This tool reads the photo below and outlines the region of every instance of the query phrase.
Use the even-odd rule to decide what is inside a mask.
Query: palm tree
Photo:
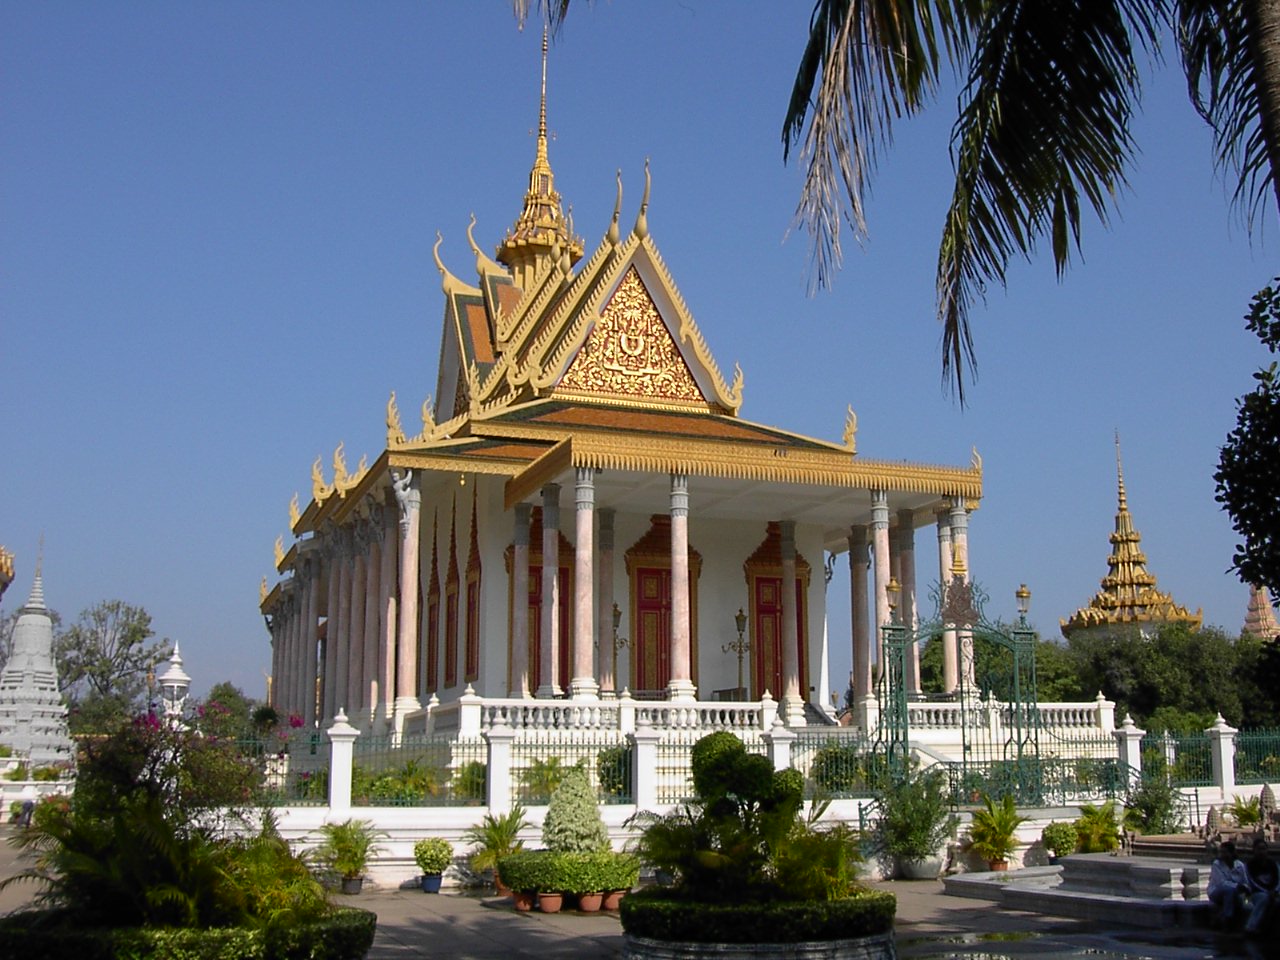
[[[1016,253],[1028,257],[1047,239],[1060,276],[1079,247],[1082,207],[1107,223],[1136,150],[1128,128],[1140,96],[1140,59],[1159,61],[1161,32],[1174,30],[1192,104],[1213,129],[1217,162],[1238,177],[1234,199],[1251,219],[1269,192],[1280,201],[1275,172],[1280,166],[1280,0],[817,0],[782,129],[784,159],[796,148],[807,169],[796,218],[812,235],[814,282],[826,287],[841,261],[841,220],[847,218],[858,237],[866,235],[863,198],[880,153],[891,141],[893,120],[921,112],[936,95],[944,65],[966,77],[951,143],[956,185],[943,224],[937,267],[938,314],[943,326],[943,375],[963,404],[965,380],[976,370],[969,315],[990,282],[1004,283],[1007,264]],[[539,6],[554,29],[566,17],[571,0],[512,0],[518,19]]]

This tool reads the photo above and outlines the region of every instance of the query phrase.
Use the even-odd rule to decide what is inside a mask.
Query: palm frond
[[[974,0],[927,2],[920,0],[818,0],[811,15],[809,37],[797,72],[782,129],[784,161],[794,146],[802,144],[800,155],[807,168],[794,223],[806,227],[812,239],[811,287],[827,287],[841,261],[841,220],[846,217],[860,242],[867,235],[863,198],[876,165],[879,148],[891,141],[893,119],[918,112],[935,92],[943,55],[957,63],[967,50],[971,19],[983,4]]]
[[[1242,213],[1251,227],[1265,198],[1276,195],[1275,169],[1267,139],[1263,107],[1264,71],[1259,61],[1259,25],[1246,10],[1250,5],[1234,0],[1182,0],[1177,5],[1177,37],[1190,97],[1197,111],[1213,129],[1216,160],[1220,172],[1233,171],[1237,180],[1231,201]]]
[[[1128,126],[1140,93],[1137,49],[1158,54],[1157,29],[1166,14],[1165,0],[1039,0],[990,4],[975,41],[960,114],[951,136],[957,183],[943,226],[937,277],[938,310],[942,325],[943,376],[963,404],[965,376],[977,374],[968,314],[991,280],[1004,284],[1007,265],[1014,252],[1029,257],[1040,239],[1049,236],[1059,276],[1069,264],[1072,245],[1079,249],[1081,206],[1086,203],[1105,224],[1135,151]]]

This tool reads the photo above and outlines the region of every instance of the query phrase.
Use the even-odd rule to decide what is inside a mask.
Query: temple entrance
[[[671,527],[669,515],[658,514],[651,517],[649,530],[627,550],[624,558],[630,586],[631,692],[638,699],[658,699],[664,697],[672,676],[671,648],[672,638],[671,577]],[[690,545],[689,554],[690,646],[693,661],[690,665],[690,679],[697,685],[698,614],[697,587],[701,566],[701,555]]]
[[[782,590],[781,527],[777,521],[767,523],[765,538],[744,564],[750,601],[750,690],[741,695],[758,700],[766,689],[777,700],[784,694],[782,634]],[[811,568],[803,556],[796,553],[796,590],[795,603],[797,656],[800,696],[807,701],[809,686],[807,648],[807,597]]]
[[[529,690],[536,693],[542,682],[542,607],[543,593],[542,570],[542,510],[535,506],[531,512],[528,583],[528,644]],[[561,532],[559,539],[558,591],[559,595],[559,633],[557,673],[558,686],[563,690],[571,678],[571,658],[573,575],[573,547]],[[508,546],[504,554],[508,578],[508,645],[511,638],[514,546]],[[513,678],[510,674],[512,658],[508,656],[508,689],[512,689]]]

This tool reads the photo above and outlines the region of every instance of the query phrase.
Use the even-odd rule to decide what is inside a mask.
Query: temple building
[[[28,759],[33,766],[73,761],[73,745],[67,731],[67,708],[59,691],[53,652],[53,621],[45,605],[41,572],[37,569],[31,594],[19,613],[13,632],[11,651],[0,678],[0,742],[10,747],[16,755]]]
[[[1183,623],[1198,630],[1202,621],[1202,610],[1192,614],[1187,608],[1176,604],[1170,595],[1157,590],[1157,578],[1146,569],[1146,558],[1140,547],[1141,535],[1136,529],[1128,507],[1121,460],[1118,434],[1115,441],[1118,484],[1118,505],[1113,533],[1109,537],[1112,547],[1108,562],[1109,573],[1101,580],[1101,588],[1087,605],[1079,609],[1068,619],[1060,621],[1062,634],[1069,637],[1078,632],[1136,629],[1145,636],[1151,636],[1159,626],[1168,623]]]
[[[631,229],[622,227],[622,174],[611,218],[591,252],[565,215],[547,152],[545,38],[542,92],[535,156],[521,210],[491,256],[480,247],[473,217],[461,256],[438,236],[433,250],[444,302],[435,397],[422,405],[421,424],[406,428],[393,392],[386,406],[386,449],[351,470],[340,442],[328,472],[315,460],[309,502],[290,504],[291,542],[276,541],[276,583],[263,582],[260,600],[273,644],[271,696],[275,709],[324,726],[340,711],[366,731],[414,731],[428,708],[471,695],[493,700],[566,698],[587,704],[624,695],[681,702],[774,700],[786,724],[830,722],[823,702],[830,687],[826,603],[850,604],[851,635],[834,639],[852,652],[855,695],[871,703],[878,658],[878,627],[895,614],[912,624],[926,583],[968,571],[968,522],[982,495],[981,459],[953,467],[868,458],[856,445],[856,417],[849,407],[839,441],[816,438],[743,419],[744,372],[725,377],[650,233],[650,172]],[[840,553],[852,569],[849,597],[827,598],[824,575]],[[923,526],[937,533],[918,574],[916,533]],[[727,643],[742,635],[744,677]],[[957,685],[955,644],[947,656],[948,683]],[[918,690],[918,660],[912,658],[910,684]]]
[[[1266,639],[1275,639],[1280,633],[1280,627],[1277,623],[1268,590],[1264,587],[1250,586],[1250,597],[1242,633]]]
[[[13,554],[0,545],[0,599],[2,599],[4,594],[14,577]]]

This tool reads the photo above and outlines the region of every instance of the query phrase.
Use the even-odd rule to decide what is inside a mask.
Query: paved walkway
[[[989,902],[946,896],[938,881],[900,881],[874,884],[898,896],[896,931],[898,955],[902,958],[950,958],[954,960],[997,960],[1001,958],[1156,958],[1160,960],[1198,960],[1212,958],[1280,959],[1280,944],[1198,931],[1128,929],[1003,909]],[[456,960],[565,960],[569,958],[621,958],[624,942],[619,921],[614,915],[516,913],[509,900],[453,893],[430,895],[408,889],[371,891],[342,900],[378,913],[378,932],[368,960],[408,960],[412,958],[449,958]],[[35,889],[26,882],[0,890],[0,915],[29,904]],[[14,875],[22,868],[15,851],[4,841],[12,827],[0,827],[0,879]]]

